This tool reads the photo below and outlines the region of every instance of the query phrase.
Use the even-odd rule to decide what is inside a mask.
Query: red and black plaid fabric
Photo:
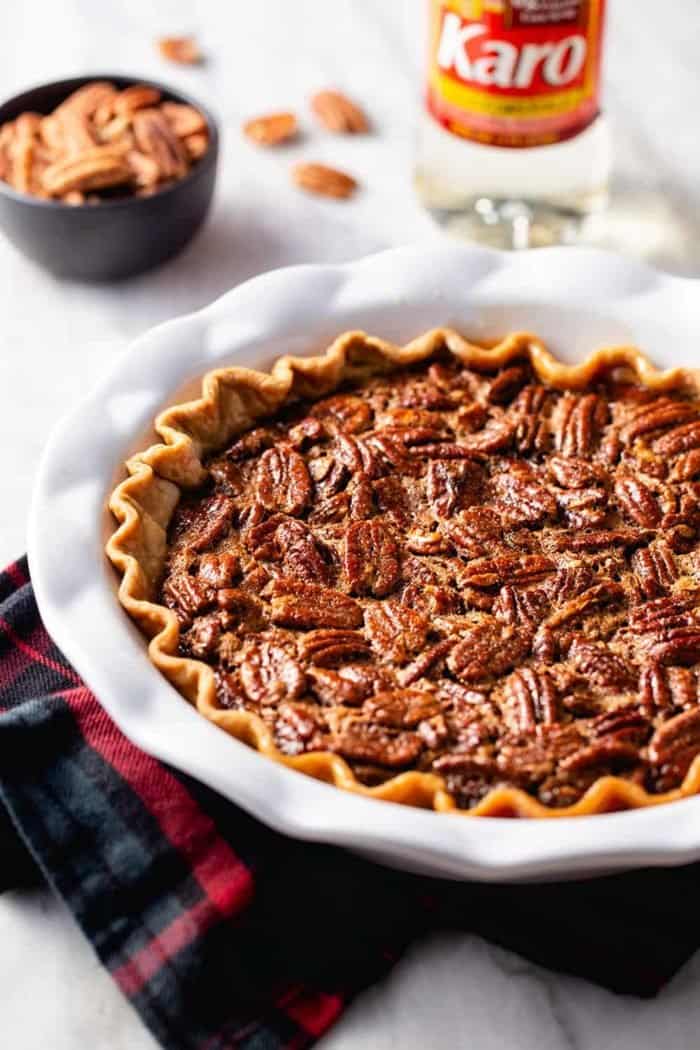
[[[69,907],[106,968],[162,1045],[170,1050],[278,1050],[311,1046],[334,1022],[352,997],[387,971],[410,941],[431,929],[447,927],[474,931],[543,965],[586,977],[616,990],[653,995],[700,945],[700,910],[694,904],[700,877],[700,864],[555,885],[511,887],[443,882],[389,871],[334,848],[295,842],[266,829],[215,793],[144,754],[121,734],[43,629],[23,559],[0,576],[0,889],[22,884],[39,872]]]

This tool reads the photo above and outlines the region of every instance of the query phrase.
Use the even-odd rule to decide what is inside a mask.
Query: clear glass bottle
[[[583,219],[606,206],[611,160],[610,132],[598,105],[605,0],[429,0],[431,11],[429,67],[425,105],[420,124],[415,183],[421,201],[448,231],[501,248],[523,248],[575,241]]]

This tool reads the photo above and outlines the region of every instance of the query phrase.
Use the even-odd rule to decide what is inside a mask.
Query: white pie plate
[[[642,865],[677,865],[700,857],[700,797],[632,812],[553,820],[513,820],[443,815],[352,795],[275,764],[225,734],[202,718],[149,663],[143,638],[116,601],[116,578],[102,551],[109,518],[104,505],[125,454],[144,444],[153,416],[185,383],[215,367],[235,363],[266,369],[280,353],[316,354],[341,331],[356,327],[395,341],[406,341],[434,326],[452,325],[478,341],[523,328],[539,333],[559,356],[573,362],[602,344],[637,343],[659,367],[700,364],[700,283],[666,276],[614,255],[579,249],[552,249],[509,255],[435,240],[342,265],[301,266],[272,272],[245,283],[200,312],[163,324],[136,340],[96,389],[57,427],[46,448],[37,478],[29,531],[30,563],[39,606],[48,630],[124,733],[144,750],[208,784],[269,825],[291,836],[345,846],[394,866],[452,878],[512,881],[582,876]]]

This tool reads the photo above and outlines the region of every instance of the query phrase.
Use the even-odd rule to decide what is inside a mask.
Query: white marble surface
[[[0,241],[0,446],[10,467],[4,474],[0,522],[0,564],[23,551],[28,501],[37,460],[52,423],[108,365],[130,337],[157,322],[197,307],[253,273],[290,262],[344,259],[430,235],[433,228],[413,200],[410,181],[423,0],[232,0],[121,1],[37,0],[32,4],[5,5],[0,18],[0,97],[51,77],[110,70],[154,76],[191,90],[218,111],[224,130],[220,183],[211,222],[187,252],[160,271],[115,287],[83,287],[59,282],[41,272]],[[361,998],[323,1042],[324,1050],[496,1048],[610,1050],[695,1050],[700,1019],[700,957],[691,962],[657,1001],[646,1003],[615,997],[589,984],[543,972],[475,938],[460,935],[433,939],[414,948],[387,981]],[[648,225],[632,220],[641,249],[685,272],[700,274],[700,144],[695,116],[700,100],[700,12],[696,1],[611,0],[607,101],[616,129],[618,177],[646,190],[657,186],[682,232],[677,243],[651,241]],[[100,968],[63,908],[47,893],[13,893],[0,898],[0,1041],[16,1050],[71,1050],[87,1044],[94,1050],[153,1050],[154,1042]],[[271,106],[301,106],[309,91],[333,81],[366,101],[378,132],[367,140],[330,140],[309,129],[301,143],[277,155],[260,154],[240,140],[240,119]],[[356,172],[366,187],[354,202],[340,205],[303,197],[288,185],[287,165],[298,157],[325,159]],[[166,67],[153,52],[154,36],[195,31],[211,59],[201,71]]]

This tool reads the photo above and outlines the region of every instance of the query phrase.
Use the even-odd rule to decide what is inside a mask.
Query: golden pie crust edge
[[[601,376],[620,368],[632,373],[642,385],[657,392],[683,389],[700,395],[700,370],[677,368],[663,372],[656,369],[639,349],[629,345],[596,349],[583,362],[570,366],[556,359],[536,336],[526,332],[513,333],[489,348],[469,342],[452,328],[435,328],[401,347],[357,330],[340,335],[322,355],[307,357],[282,356],[267,373],[237,366],[210,371],[203,377],[201,398],[165,409],[155,420],[155,429],[162,441],[126,461],[128,476],[110,495],[109,509],[120,524],[105,546],[107,556],[121,577],[118,593],[120,603],[149,639],[148,657],[178,691],[213,723],[274,761],[358,795],[468,816],[529,817],[547,818],[589,815],[658,805],[700,793],[700,755],[695,758],[680,788],[661,794],[651,794],[635,784],[614,776],[600,777],[574,805],[554,810],[519,789],[500,785],[469,810],[459,809],[440,775],[409,770],[371,788],[359,783],[345,759],[329,751],[286,756],[277,749],[272,732],[255,713],[217,707],[214,671],[206,662],[178,655],[179,626],[174,612],[153,601],[168,551],[167,530],[182,490],[198,486],[206,477],[202,459],[280,408],[290,396],[322,398],[344,381],[359,381],[379,372],[418,363],[446,348],[466,366],[491,372],[515,360],[529,360],[539,380],[558,389],[583,390]]]

